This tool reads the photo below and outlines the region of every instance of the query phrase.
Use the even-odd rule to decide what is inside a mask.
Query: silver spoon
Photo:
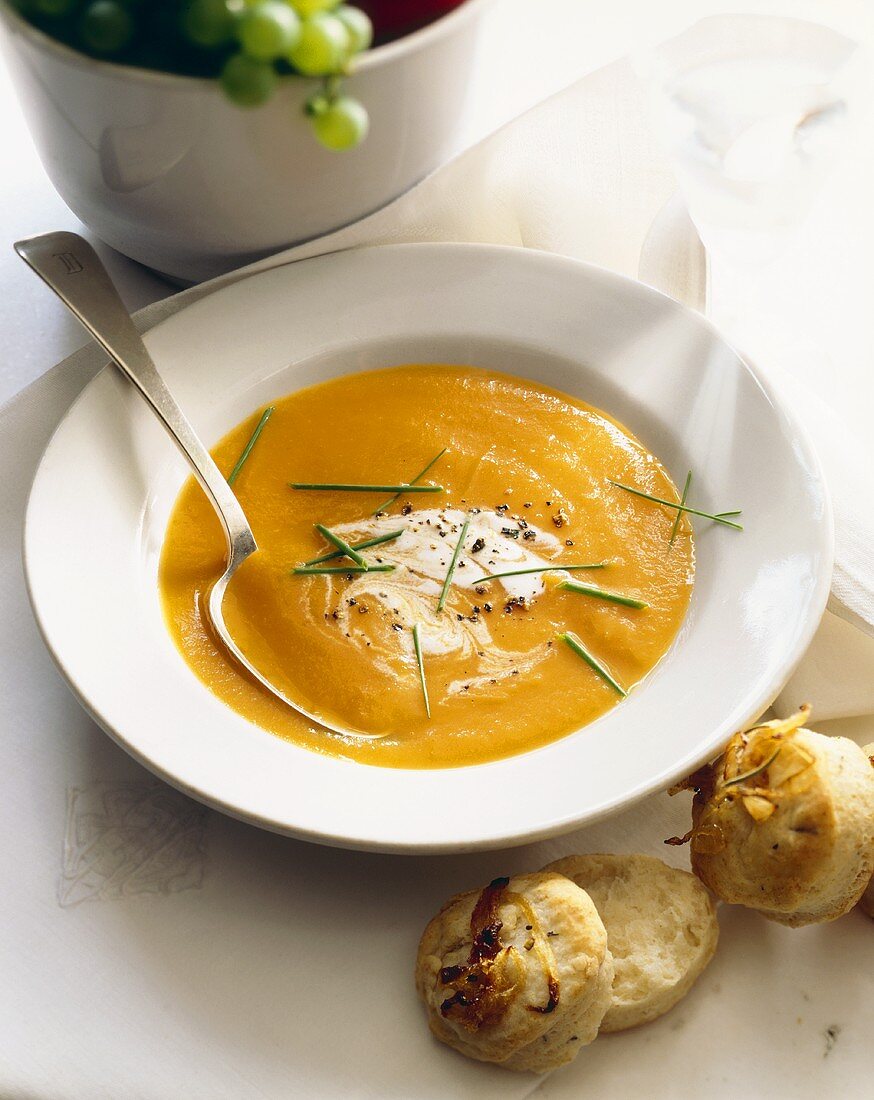
[[[60,299],[111,357],[112,361],[141,394],[186,457],[222,523],[228,545],[227,566],[212,588],[206,604],[208,617],[217,637],[240,665],[276,698],[312,721],[345,736],[372,739],[382,736],[343,727],[290,699],[261,674],[235,643],[223,619],[222,603],[229,584],[239,567],[258,549],[253,533],[237,498],[161,378],[110,277],[91,245],[76,233],[56,232],[17,242],[13,248]]]

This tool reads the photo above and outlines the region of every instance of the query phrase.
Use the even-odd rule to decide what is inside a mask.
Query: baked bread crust
[[[572,1060],[580,1048],[594,1040],[611,999],[613,967],[604,926],[590,897],[564,876],[550,872],[538,872],[496,880],[484,889],[455,895],[428,924],[420,941],[415,970],[416,988],[427,1010],[430,1029],[439,1040],[474,1059],[497,1063],[514,1070],[543,1073]]]
[[[543,868],[563,874],[589,893],[607,929],[608,945],[614,960],[612,1003],[601,1024],[601,1032],[618,1032],[654,1020],[671,1009],[688,991],[709,962],[717,947],[719,928],[713,899],[698,879],[688,872],[673,868],[649,855],[592,854],[571,856],[556,861]]]
[[[874,871],[874,771],[862,748],[846,738],[825,736],[800,727],[807,716],[807,709],[789,720],[768,723],[733,736],[721,758],[689,779],[697,789],[692,808],[691,860],[694,873],[721,899],[758,910],[770,919],[792,927],[837,919],[858,902]]]
[[[872,877],[862,895],[858,904],[863,913],[874,919],[874,877]],[[863,747],[863,751],[868,757],[873,769],[874,767],[874,742]]]

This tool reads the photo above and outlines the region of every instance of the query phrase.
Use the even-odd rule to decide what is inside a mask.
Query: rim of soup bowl
[[[474,274],[482,287],[492,286],[498,261],[525,272],[514,293],[523,293],[547,278],[559,280],[575,291],[582,279],[602,293],[649,305],[693,327],[713,349],[718,347],[733,360],[732,374],[747,380],[770,410],[778,434],[805,474],[804,483],[815,486],[819,508],[809,515],[806,527],[811,539],[809,553],[818,568],[806,600],[808,612],[769,669],[769,676],[743,689],[730,712],[715,721],[705,717],[710,732],[666,760],[661,753],[659,762],[614,790],[592,792],[582,806],[575,787],[557,807],[550,791],[549,809],[496,822],[489,817],[487,829],[464,820],[447,833],[442,817],[439,831],[405,819],[345,823],[318,819],[265,804],[262,791],[254,802],[250,794],[205,777],[200,763],[196,774],[142,740],[141,730],[131,733],[129,720],[120,721],[118,715],[79,673],[79,620],[74,618],[75,646],[59,627],[54,609],[63,605],[52,597],[58,574],[53,557],[39,554],[40,525],[50,513],[49,531],[57,530],[55,507],[46,512],[46,500],[52,502],[51,485],[61,470],[75,468],[56,457],[75,418],[94,401],[101,381],[94,378],[56,428],[39,464],[28,499],[24,529],[25,580],[37,625],[55,662],[72,691],[95,721],[131,756],[177,789],[227,814],[267,830],[326,845],[362,850],[423,855],[514,847],[590,825],[658,791],[713,757],[736,729],[742,728],[765,710],[802,658],[817,628],[829,594],[834,546],[832,506],[821,466],[807,429],[764,376],[723,339],[711,322],[660,292],[613,272],[573,259],[513,246],[429,243],[380,245],[321,256],[263,271],[221,290],[227,315],[250,306],[266,293],[268,306],[288,278],[303,288],[323,264],[353,269],[342,277],[358,286],[375,286],[386,293],[382,279],[361,282],[362,271],[370,271],[373,263],[384,273],[397,265],[396,279],[420,268],[418,277],[440,287],[458,287]],[[436,778],[417,785],[427,796],[444,797],[436,786],[442,776],[466,773],[479,785],[485,776],[502,781],[539,760],[542,773],[579,757],[569,751],[576,735],[572,733],[553,742],[509,757],[455,768],[417,769],[372,766],[335,759],[324,767],[377,774],[422,774]],[[192,324],[204,325],[215,305],[211,294],[153,328],[152,340],[164,326]],[[257,727],[251,746],[277,742],[275,736]],[[205,687],[198,706],[222,704]],[[320,754],[291,746],[311,761]],[[478,323],[475,330],[488,341],[495,340],[494,332],[483,333]],[[379,791],[380,797],[396,793],[392,785]],[[175,341],[171,327],[166,327],[163,338]],[[719,605],[719,592],[712,591],[709,599]],[[539,339],[534,346],[548,350],[550,345]],[[299,380],[290,393],[305,385]],[[789,604],[798,597],[789,592]],[[228,301],[237,304],[228,312]]]
[[[59,59],[72,66],[147,83],[189,87],[200,85],[218,89],[217,78],[174,73],[92,57],[53,38],[29,22],[6,0],[0,0],[0,18],[8,23],[12,32],[28,39],[43,52],[56,55]],[[493,0],[463,0],[459,6],[410,33],[363,52],[349,76],[351,77],[393,62],[400,57],[414,53],[461,28]],[[302,80],[318,80],[322,77],[300,74],[289,74],[280,78],[284,82]]]

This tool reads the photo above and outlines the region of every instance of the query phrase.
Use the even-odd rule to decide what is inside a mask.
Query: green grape
[[[240,21],[237,31],[238,38],[246,55],[256,60],[271,61],[286,55],[296,45],[301,33],[301,22],[295,11],[281,0],[262,0],[257,4],[248,8]]]
[[[370,48],[375,30],[366,12],[344,0],[6,0],[15,10],[59,39],[87,53],[168,72],[218,77],[224,95],[241,107],[255,107],[269,100],[288,65],[305,76],[323,77],[322,89],[307,102],[307,110],[317,141],[330,150],[351,150],[366,138],[370,122],[365,107],[352,97],[338,93],[352,57]]]
[[[262,104],[273,94],[277,81],[277,73],[271,64],[260,62],[240,53],[229,58],[222,71],[220,79],[224,91],[228,98],[239,106],[252,107]]]
[[[113,54],[123,49],[132,39],[134,28],[133,21],[128,11],[116,0],[95,0],[85,8],[79,24],[80,37],[85,46],[97,54]]]
[[[347,31],[349,38],[349,52],[354,55],[369,48],[373,39],[373,25],[367,14],[361,9],[343,4],[333,13],[336,18],[342,22]]]
[[[31,4],[26,4],[20,3],[16,5],[21,11],[29,7],[39,14],[50,16],[60,16],[67,15],[77,7],[78,0],[31,0]]]
[[[369,118],[366,110],[360,102],[348,96],[340,96],[332,102],[316,107],[313,111],[311,119],[315,134],[320,143],[330,150],[341,151],[350,149],[361,143],[366,136],[369,128]]]
[[[305,17],[336,8],[340,0],[285,0],[289,3],[298,11],[300,15]]]
[[[349,35],[343,24],[331,14],[316,14],[302,22],[300,35],[297,42],[287,55],[287,60],[303,75],[329,75],[338,71],[346,57],[349,44]]]
[[[226,0],[192,0],[183,11],[181,23],[183,33],[190,42],[204,48],[214,48],[222,45],[232,38],[235,25],[235,16]]]

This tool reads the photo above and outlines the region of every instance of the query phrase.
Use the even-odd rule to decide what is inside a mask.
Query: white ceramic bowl
[[[372,122],[367,140],[356,149],[342,153],[327,151],[314,139],[302,106],[319,82],[298,77],[283,79],[276,95],[262,107],[245,111],[227,101],[216,81],[177,76],[93,60],[43,35],[0,0],[6,57],[42,162],[60,195],[78,217],[114,249],[182,282],[202,281],[300,241],[319,236],[372,212],[408,189],[455,151],[473,64],[477,29],[487,0],[471,0],[421,30],[362,55],[347,87],[368,107]]]
[[[146,338],[160,369],[206,441],[215,441],[257,406],[297,388],[337,375],[402,362],[445,361],[500,369],[557,387],[614,414],[661,458],[679,481],[693,467],[696,505],[711,510],[743,508],[744,533],[697,523],[697,581],[689,613],[671,652],[643,684],[600,720],[544,748],[497,762],[449,771],[382,769],[326,757],[278,740],[231,711],[201,684],[176,650],[162,622],[155,577],[165,524],[187,468],[139,397],[109,368],[90,384],[57,430],[36,475],[26,517],[25,561],[31,599],[48,647],[82,702],[115,739],[155,772],[201,800],[268,828],[321,842],[371,849],[433,851],[502,846],[567,830],[671,783],[713,755],[735,729],[761,712],[777,693],[812,637],[828,594],[832,555],[831,515],[818,464],[802,431],[757,377],[699,316],[637,283],[577,262],[531,251],[460,245],[407,245],[346,252],[270,270],[211,295],[153,329]]]

